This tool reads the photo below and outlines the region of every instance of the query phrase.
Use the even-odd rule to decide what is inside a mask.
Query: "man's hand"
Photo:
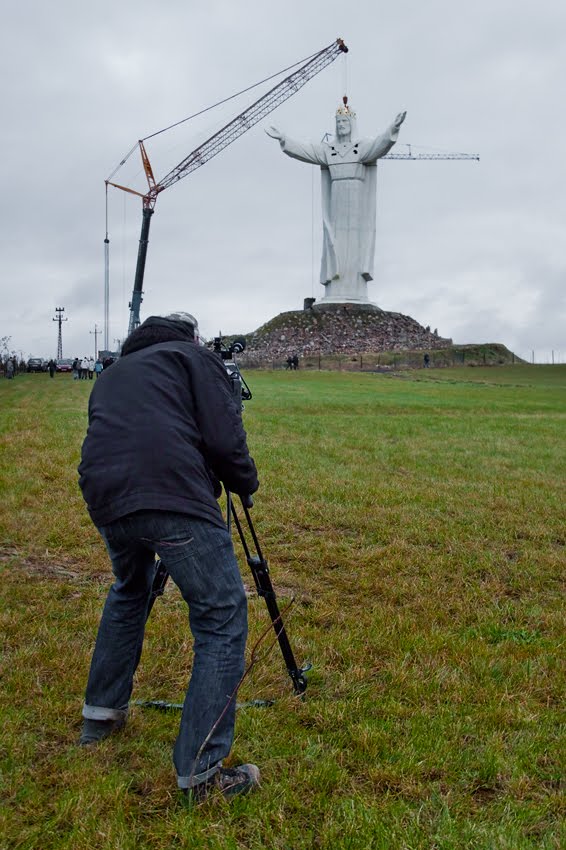
[[[405,111],[400,113],[396,116],[396,117],[393,123],[393,126],[397,129],[399,129],[403,122],[404,122],[407,112]]]
[[[284,138],[284,134],[274,126],[271,126],[267,129],[265,129],[266,134],[271,137],[279,140],[280,142]]]
[[[222,493],[222,485],[220,481],[210,468],[208,468],[208,474],[212,484],[214,496],[217,500],[221,497]]]

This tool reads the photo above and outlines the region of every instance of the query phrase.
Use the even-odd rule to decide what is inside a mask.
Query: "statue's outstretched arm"
[[[398,137],[400,128],[406,117],[406,110],[396,116],[385,132],[373,139],[369,140],[367,144],[362,141],[360,152],[360,161],[366,164],[370,163],[386,155],[396,142]]]
[[[321,145],[298,141],[288,137],[276,127],[271,126],[265,130],[266,134],[273,138],[277,139],[283,152],[287,155],[291,157],[310,164],[317,164],[325,167],[327,164],[323,148]]]

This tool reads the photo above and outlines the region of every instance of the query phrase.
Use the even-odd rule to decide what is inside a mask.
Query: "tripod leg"
[[[247,562],[252,574],[258,595],[264,599],[270,616],[289,675],[292,681],[294,690],[297,695],[303,694],[307,687],[307,680],[305,674],[307,668],[299,668],[296,663],[290,643],[288,639],[276,599],[276,595],[272,585],[267,562],[262,553],[248,509],[243,505],[247,523],[255,545],[257,555],[252,555],[244,534],[243,528],[232,500],[231,505],[232,515],[243,547]]]
[[[227,493],[228,516],[233,518],[243,547],[247,562],[252,574],[258,595],[264,599],[267,607],[288,672],[293,684],[294,692],[298,695],[304,694],[307,687],[306,671],[310,668],[310,664],[300,669],[295,660],[276,599],[276,595],[271,580],[267,562],[263,555],[248,508],[243,503],[243,508],[250,533],[252,537],[257,554],[252,556],[247,542],[242,525],[238,516],[230,493]],[[148,619],[156,599],[163,594],[169,575],[162,562],[159,558],[156,563],[156,571],[148,604],[146,619]]]

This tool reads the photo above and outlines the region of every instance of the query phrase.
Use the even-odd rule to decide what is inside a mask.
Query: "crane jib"
[[[342,39],[338,39],[270,90],[196,149],[159,181],[156,187],[162,191],[206,162],[250,129],[272,111],[302,88],[309,80],[337,58],[340,53],[349,52]]]

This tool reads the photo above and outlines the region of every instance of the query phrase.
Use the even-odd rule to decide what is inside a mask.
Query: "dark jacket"
[[[258,486],[256,467],[248,451],[242,420],[223,362],[218,355],[192,342],[172,341],[149,346],[121,358],[101,374],[90,395],[88,431],[83,444],[79,483],[93,522],[99,527],[138,510],[169,510],[201,518],[223,526],[224,521],[215,497],[214,475],[231,491],[241,495],[254,493]]]

